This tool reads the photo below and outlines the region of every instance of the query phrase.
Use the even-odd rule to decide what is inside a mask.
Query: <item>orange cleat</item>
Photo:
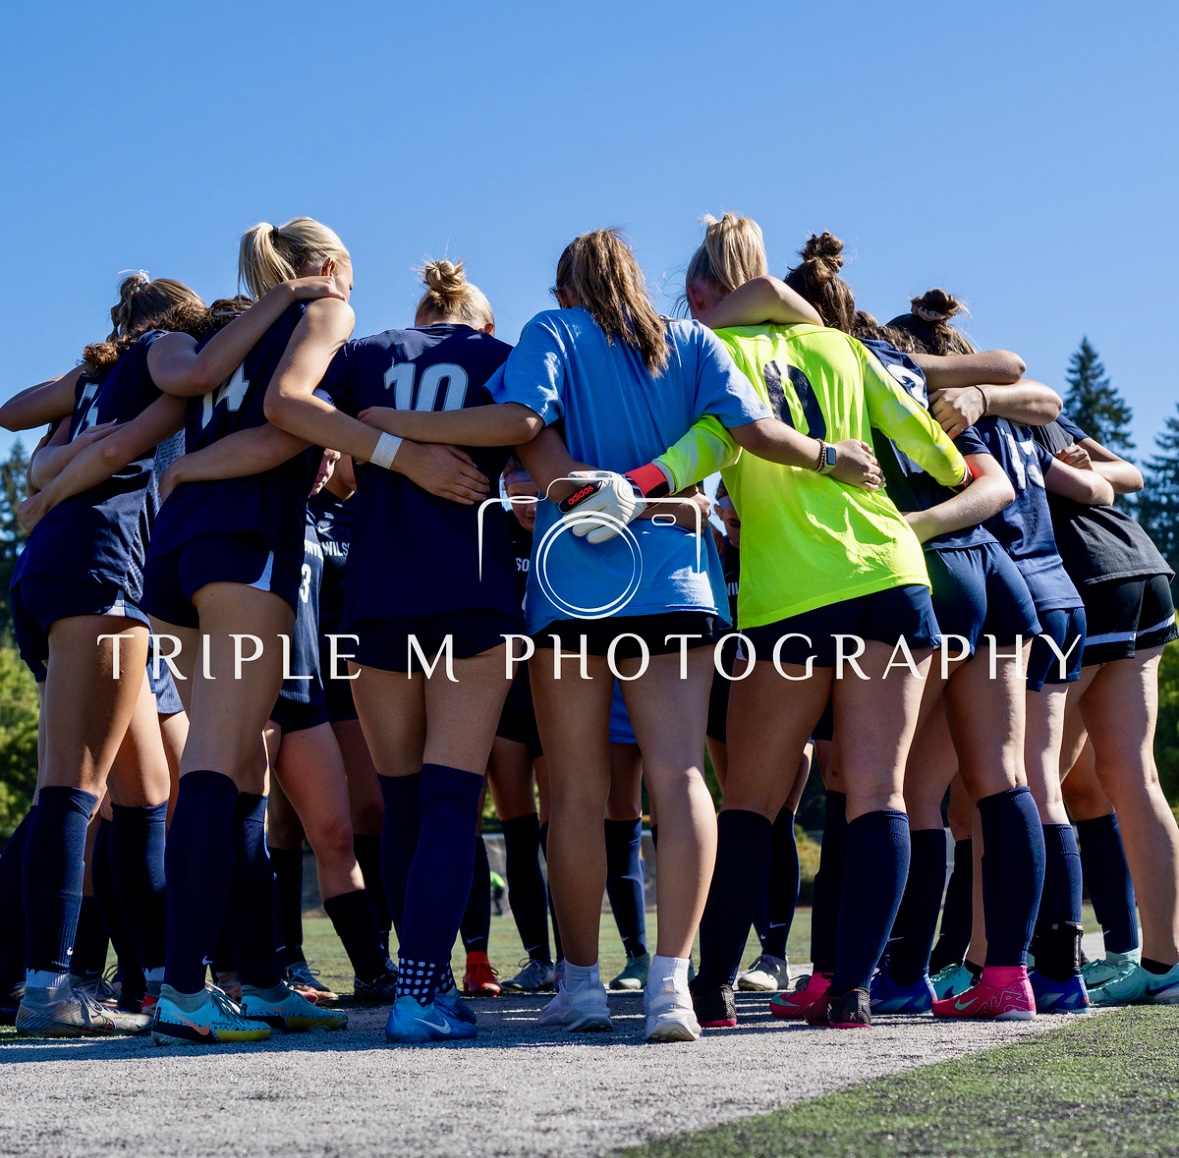
[[[498,980],[498,973],[490,964],[486,952],[472,952],[467,954],[465,971],[463,981],[463,991],[467,996],[486,997],[498,997],[502,991]]]

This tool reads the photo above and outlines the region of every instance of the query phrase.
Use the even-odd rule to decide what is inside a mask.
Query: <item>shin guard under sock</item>
[[[486,848],[482,835],[476,832],[471,882],[466,905],[460,923],[460,935],[466,953],[481,952],[486,954],[490,930],[490,870]]]
[[[376,906],[365,889],[348,892],[325,900],[323,906],[348,955],[356,977],[362,981],[370,982],[387,972],[387,956],[382,944]]]
[[[639,957],[647,952],[646,937],[644,882],[641,854],[642,821],[640,817],[633,820],[614,821],[608,819],[604,821],[607,870],[606,888],[617,928],[628,957]]]
[[[226,921],[242,983],[260,989],[272,989],[282,978],[275,952],[274,905],[274,872],[266,850],[264,831],[265,825],[266,798],[263,794],[239,793],[234,809],[232,839],[233,863],[230,894],[226,910]]]
[[[985,964],[989,966],[1024,966],[1038,911],[1044,879],[1044,842],[1042,825],[1029,789],[1024,785],[981,799],[978,804],[985,849],[982,861],[982,885],[988,945]]]
[[[889,960],[888,973],[892,980],[903,987],[915,984],[927,970],[941,902],[946,873],[946,841],[944,828],[911,831],[911,853],[908,877],[901,903],[888,945]]]
[[[26,927],[26,982],[31,988],[58,985],[68,974],[82,898],[86,831],[98,798],[79,789],[56,786],[43,786],[26,841],[23,865],[23,887]]]
[[[1106,952],[1127,953],[1140,947],[1136,898],[1128,867],[1116,813],[1077,822],[1084,884],[1088,890],[1097,920],[1102,926]]]
[[[970,944],[973,916],[973,840],[968,838],[955,842],[953,866],[946,892],[939,936],[931,954],[929,968],[932,975],[946,967],[962,963]]]
[[[400,942],[403,932],[403,917],[407,883],[419,835],[419,801],[421,772],[402,777],[378,777],[384,801],[384,814],[381,838],[380,861],[384,891],[393,926]]]
[[[815,878],[812,911],[811,952],[814,972],[830,974],[835,970],[836,938],[843,887],[845,858],[847,841],[846,794],[827,790],[825,797],[825,818],[820,857],[820,866]]]
[[[854,988],[868,988],[894,923],[906,883],[910,858],[910,835],[906,813],[892,810],[880,810],[861,815],[848,825],[845,864],[845,885],[840,908],[834,973],[831,988],[832,994],[842,994]]]
[[[706,991],[722,984],[732,984],[740,965],[759,897],[755,882],[764,882],[772,860],[772,823],[761,814],[745,810],[723,810],[718,817],[717,857],[708,897],[701,923],[701,961],[697,980],[700,991]]]
[[[506,874],[510,908],[524,949],[530,959],[548,963],[551,959],[548,931],[548,909],[544,880],[540,867],[540,828],[537,813],[532,813],[502,822],[505,846]]]

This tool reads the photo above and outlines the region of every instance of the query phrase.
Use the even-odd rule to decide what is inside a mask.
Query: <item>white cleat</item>
[[[694,1010],[692,998],[688,991],[679,991],[668,981],[660,991],[646,990],[645,1002],[646,1022],[646,1040],[653,1042],[698,1041],[702,1032]]]
[[[546,1004],[538,1019],[539,1026],[562,1028],[568,1032],[611,1032],[613,1028],[605,988],[600,982],[595,985],[587,985],[574,992],[566,990],[562,981],[556,996]]]

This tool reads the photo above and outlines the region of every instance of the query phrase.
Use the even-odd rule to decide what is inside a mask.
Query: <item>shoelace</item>
[[[80,1005],[91,1023],[109,1021],[109,1011],[105,1009],[98,1003],[87,989],[83,988],[73,989],[73,995]]]
[[[210,985],[206,987],[210,998],[221,1013],[234,1017],[240,1018],[244,1016],[240,1006],[236,1003],[221,989],[214,985]]]

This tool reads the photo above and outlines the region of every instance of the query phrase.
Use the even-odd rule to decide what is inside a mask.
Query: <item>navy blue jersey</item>
[[[725,585],[727,591],[730,623],[734,625],[738,623],[737,612],[740,576],[740,550],[725,536],[723,544],[725,548],[721,557]]]
[[[973,428],[1005,471],[1015,490],[1015,501],[985,523],[1013,559],[1028,585],[1038,611],[1081,607],[1082,602],[1057,550],[1043,474],[1051,465],[1052,455],[1036,440],[1028,427],[997,418],[982,418]]]
[[[533,534],[523,527],[513,512],[509,511],[506,514],[506,525],[509,538],[511,542],[515,563],[514,573],[519,600],[518,609],[523,612],[528,577],[531,567],[531,555],[534,539]]]
[[[132,603],[139,597],[145,545],[140,524],[156,452],[153,447],[96,487],[62,501],[37,524],[17,562],[12,583],[27,575],[95,578],[119,585]],[[83,375],[77,382],[69,432],[71,440],[96,424],[131,422],[162,395],[147,369],[148,350],[164,331],[154,331],[137,339],[100,381]]]
[[[261,534],[268,548],[295,567],[301,566],[306,502],[322,453],[313,447],[266,472],[252,476],[191,483],[178,487],[161,509],[152,534],[151,549],[153,556],[174,550],[199,535]],[[301,302],[293,304],[267,331],[230,378],[215,390],[189,400],[186,417],[186,454],[198,451],[233,433],[265,425],[264,402],[269,382],[307,305]]]
[[[959,492],[941,484],[897,448],[880,431],[873,429],[873,442],[885,481],[887,494],[902,513],[931,510]],[[912,359],[885,341],[873,339],[862,341],[907,393],[928,410],[925,374]],[[994,537],[982,523],[931,538],[923,544],[924,549],[959,548],[994,542]],[[955,447],[964,456],[991,452],[971,428],[955,439]]]
[[[425,492],[403,476],[368,463],[358,466],[357,518],[349,560],[345,596],[345,623],[351,631],[361,619],[431,616],[462,610],[489,609],[519,617],[519,598],[514,580],[514,554],[501,511],[489,505],[483,515],[483,543],[479,544],[480,505],[464,506]],[[466,325],[438,325],[384,333],[345,344],[323,381],[339,408],[354,415],[371,406],[442,411],[482,406],[491,401],[484,384],[506,359],[511,347]],[[509,449],[466,448],[484,475],[493,480],[501,474]]]
[[[292,677],[284,680],[278,698],[298,703],[313,702],[313,689],[319,689],[319,695],[314,698],[322,702],[322,675],[320,665],[319,632],[319,602],[324,570],[324,553],[316,531],[315,518],[307,511],[304,533],[304,553],[294,627],[291,639],[289,671]]]
[[[1161,573],[1173,578],[1173,572],[1145,530],[1130,516],[1119,508],[1078,503],[1061,496],[1050,494],[1049,501],[1055,538],[1066,569],[1075,583],[1082,586],[1110,581],[1150,577]],[[1054,456],[1069,446],[1089,436],[1061,413],[1055,421],[1032,431],[1038,443]]]
[[[340,633],[343,614],[345,572],[357,511],[356,496],[343,500],[325,488],[308,500],[308,511],[322,549],[323,576],[319,599],[319,620],[321,633]]]

